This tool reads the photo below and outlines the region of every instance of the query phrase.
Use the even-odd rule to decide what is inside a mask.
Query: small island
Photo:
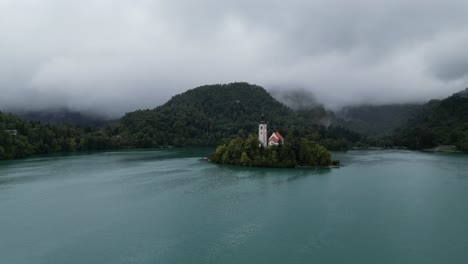
[[[339,167],[340,163],[338,160],[332,160],[330,152],[324,147],[306,138],[300,138],[288,137],[285,140],[279,132],[274,131],[267,141],[267,124],[263,120],[259,125],[258,139],[255,135],[250,135],[246,137],[237,137],[219,146],[214,153],[210,154],[210,160],[215,163],[257,167],[293,168],[297,167],[326,168]]]

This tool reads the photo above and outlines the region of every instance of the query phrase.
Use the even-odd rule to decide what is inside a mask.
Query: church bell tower
[[[258,138],[261,145],[265,147],[267,146],[267,124],[265,120],[263,114],[260,122],[259,125],[259,127]]]

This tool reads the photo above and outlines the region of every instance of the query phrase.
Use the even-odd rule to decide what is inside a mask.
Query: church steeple
[[[258,137],[260,144],[264,146],[265,148],[268,144],[267,139],[267,123],[263,114],[262,113],[261,118],[259,125],[259,132]]]

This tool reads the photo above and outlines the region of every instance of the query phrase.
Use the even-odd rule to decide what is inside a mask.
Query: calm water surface
[[[75,155],[39,157],[24,160],[0,162],[0,263],[61,263],[303,263],[468,263],[468,156],[436,154],[400,151],[358,151],[334,154],[346,165],[339,169],[257,169],[215,165],[198,160],[210,151],[205,149],[167,150],[111,152]]]

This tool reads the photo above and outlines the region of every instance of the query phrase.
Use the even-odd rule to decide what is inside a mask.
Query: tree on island
[[[326,167],[339,165],[339,161],[332,161],[330,152],[324,147],[306,138],[287,138],[284,144],[265,147],[260,144],[258,138],[250,134],[247,138],[237,137],[224,144],[220,145],[215,152],[211,154],[210,159],[216,163],[229,164],[245,166],[266,167]]]

